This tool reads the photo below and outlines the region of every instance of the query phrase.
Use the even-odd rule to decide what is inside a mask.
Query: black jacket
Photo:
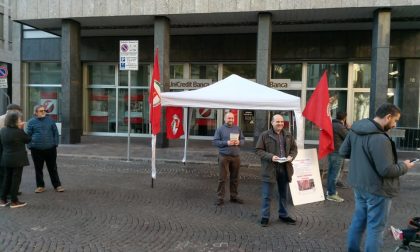
[[[341,146],[348,132],[348,130],[344,124],[343,123],[343,122],[337,119],[333,119],[332,121],[334,138],[334,152],[336,152],[338,153]]]
[[[29,165],[29,161],[27,155],[25,144],[29,143],[31,139],[23,130],[17,128],[13,128],[5,127],[0,130],[0,163],[2,167],[21,167]]]

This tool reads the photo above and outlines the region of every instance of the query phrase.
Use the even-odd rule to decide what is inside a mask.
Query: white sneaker
[[[325,198],[328,200],[336,202],[342,202],[345,200],[339,196],[337,195],[339,194],[335,194],[333,195],[329,195]]]
[[[45,187],[38,187],[35,189],[35,193],[41,193],[45,191]]]

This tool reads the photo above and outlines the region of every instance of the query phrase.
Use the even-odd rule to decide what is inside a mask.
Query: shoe
[[[217,199],[215,203],[215,205],[220,206],[224,204],[224,200],[222,199]]]
[[[279,217],[279,219],[280,221],[285,223],[289,225],[296,225],[296,220],[293,219],[289,217]]]
[[[38,187],[35,189],[35,193],[41,193],[45,191],[45,187]]]
[[[349,187],[342,182],[341,181],[337,181],[336,186],[338,188],[344,189],[348,189]]]
[[[58,186],[56,189],[55,187],[55,191],[58,192],[64,192],[64,188],[62,186]]]
[[[337,195],[339,194],[335,194],[333,195],[327,195],[326,199],[331,201],[338,202],[342,202],[345,200],[339,196]]]
[[[10,208],[16,208],[23,207],[27,205],[27,203],[25,202],[15,201],[17,202],[13,202],[10,204]]]
[[[267,218],[262,218],[261,221],[261,225],[262,227],[266,227],[269,226],[269,219]]]
[[[242,199],[238,198],[232,198],[231,197],[230,202],[239,204],[243,204],[244,202]]]
[[[9,203],[9,202],[4,200],[0,200],[0,207],[5,207],[10,204]]]

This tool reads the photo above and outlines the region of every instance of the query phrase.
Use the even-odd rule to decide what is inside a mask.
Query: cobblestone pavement
[[[59,174],[66,191],[60,194],[53,190],[46,171],[45,177],[47,191],[38,195],[33,192],[35,188],[34,170],[32,165],[25,168],[21,188],[23,194],[20,199],[29,203],[26,207],[16,209],[0,208],[0,251],[173,251],[344,251],[346,233],[354,206],[351,189],[337,189],[346,201],[340,204],[327,201],[290,207],[291,214],[298,219],[298,226],[289,226],[277,221],[275,203],[272,206],[270,227],[262,228],[259,224],[260,189],[258,160],[250,152],[244,151],[242,158],[241,176],[239,192],[246,204],[239,205],[228,202],[221,208],[213,205],[217,183],[216,151],[206,143],[191,143],[190,161],[185,165],[179,162],[182,152],[182,144],[178,143],[170,149],[160,149],[157,164],[158,175],[153,188],[151,188],[150,167],[148,145],[142,141],[133,143],[132,153],[133,161],[125,162],[125,142],[120,140],[102,142],[101,138],[86,138],[81,145],[62,145],[59,149]],[[420,191],[419,174],[415,172],[401,178],[402,192],[393,202],[389,224],[399,227],[405,227],[409,217],[420,215],[420,204],[418,197]],[[386,251],[392,251],[398,243],[387,232],[385,241]]]

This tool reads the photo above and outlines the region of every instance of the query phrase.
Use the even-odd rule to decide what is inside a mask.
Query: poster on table
[[[293,163],[294,170],[294,174],[292,178],[292,181],[289,185],[292,198],[294,205],[299,205],[321,201],[325,200],[319,169],[319,167],[316,149],[299,149],[298,154]]]

